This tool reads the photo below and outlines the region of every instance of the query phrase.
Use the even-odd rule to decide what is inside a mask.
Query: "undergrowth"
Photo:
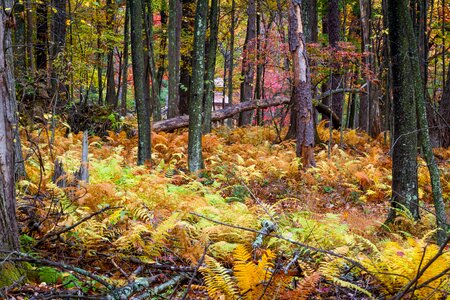
[[[203,279],[192,286],[192,290],[204,290],[212,299],[307,299],[316,295],[330,295],[339,290],[344,295],[372,299],[384,298],[397,294],[439,250],[432,240],[434,221],[433,215],[424,211],[421,221],[415,222],[406,215],[387,229],[383,224],[391,191],[391,165],[388,142],[381,137],[374,140],[355,130],[345,131],[342,139],[337,131],[333,133],[333,144],[329,154],[325,144],[316,146],[317,167],[306,171],[301,169],[300,162],[295,156],[295,144],[291,141],[276,143],[276,131],[269,127],[240,128],[233,130],[222,127],[203,137],[205,170],[200,178],[187,173],[187,132],[153,133],[153,167],[136,166],[137,137],[128,138],[125,132],[114,133],[102,138],[94,136],[89,138],[89,183],[73,181],[73,174],[80,165],[82,133],[66,135],[63,128],[57,130],[54,144],[49,143],[48,131],[40,128],[23,137],[28,178],[18,184],[18,209],[24,250],[40,252],[35,247],[44,236],[76,223],[101,209],[107,208],[104,212],[59,235],[60,242],[50,239],[39,245],[39,249],[71,257],[81,257],[81,264],[101,270],[111,270],[111,260],[128,262],[131,258],[137,258],[144,263],[164,263],[197,267],[207,247],[205,261],[200,270]],[[423,286],[419,285],[443,271],[450,263],[449,253],[445,252],[420,278],[414,296],[419,299],[440,299],[450,292],[448,276],[443,276]],[[261,249],[251,249],[256,233],[236,227],[259,230],[261,220],[271,220],[277,227],[277,235],[320,249],[329,250],[361,263],[366,270],[354,266],[346,260],[299,246],[275,237],[266,237]],[[70,288],[83,285],[73,275],[50,268],[36,269],[35,281],[49,284],[64,283]],[[445,198],[448,204],[450,196],[450,149],[437,149]],[[419,179],[421,205],[428,210],[432,202],[430,181],[424,162],[420,160]],[[74,184],[61,188],[52,182],[54,159],[59,159],[68,175],[66,179]],[[119,270],[114,270],[107,280],[119,285],[126,282]],[[317,129],[325,143],[330,130],[322,122]]]

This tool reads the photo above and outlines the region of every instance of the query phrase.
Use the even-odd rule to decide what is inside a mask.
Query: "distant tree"
[[[209,17],[210,31],[208,45],[207,62],[206,71],[205,94],[205,98],[203,126],[203,132],[207,133],[211,132],[211,115],[213,106],[214,96],[214,80],[216,61],[217,46],[218,42],[219,16],[218,12],[219,8],[218,0],[212,0],[211,5]]]
[[[130,8],[131,30],[131,43],[132,63],[135,99],[138,122],[138,159],[137,161],[139,165],[150,162],[151,158],[151,134],[150,111],[149,103],[145,101],[144,88],[145,72],[144,65],[144,53],[142,31],[143,33],[143,9],[142,0],[129,0]]]
[[[307,52],[302,19],[302,6],[300,1],[290,0],[289,3],[289,49],[292,55],[293,75],[293,93],[292,97],[295,107],[297,126],[296,138],[297,146],[297,156],[302,157],[302,162],[305,167],[315,166],[314,151],[314,136],[313,113],[310,72]]]
[[[108,45],[107,48],[107,58],[106,81],[106,102],[110,107],[116,108],[118,104],[118,100],[116,96],[115,73],[114,47],[114,46],[111,40],[107,40]],[[114,22],[116,11],[116,7],[112,0],[107,0],[105,9],[106,11],[106,24],[109,30],[114,30]]]
[[[125,15],[124,34],[123,62],[122,63],[122,76],[121,99],[121,107],[120,111],[122,116],[125,116],[127,111],[127,98],[128,78],[129,56],[130,22],[129,0],[127,0],[126,3]]]
[[[253,84],[255,72],[254,58],[256,43],[256,0],[249,0],[247,10],[248,19],[247,26],[246,36],[245,41],[243,48],[242,68],[241,75],[243,79],[241,83],[240,96],[240,102],[253,101]],[[243,126],[251,124],[253,112],[251,110],[246,112],[242,112],[239,117],[239,126]]]
[[[182,9],[180,0],[169,0],[169,13],[168,36],[168,40],[169,44],[168,49],[168,71],[169,75],[168,84],[168,118],[172,118],[179,115],[179,93],[180,71],[180,54],[181,32],[181,27]]]
[[[439,107],[440,119],[439,125],[441,123],[439,130],[441,132],[440,139],[440,145],[443,147],[450,147],[450,68],[448,68],[448,73],[447,78],[442,96]]]
[[[207,19],[208,1],[206,0],[197,0],[197,4],[195,17],[194,36],[194,44],[192,70],[192,84],[191,95],[189,103],[189,133],[188,156],[188,167],[191,172],[196,172],[203,168],[202,145],[202,106],[204,91],[205,51],[205,40]]]

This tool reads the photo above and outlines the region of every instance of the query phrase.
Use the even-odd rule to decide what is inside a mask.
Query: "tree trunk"
[[[153,116],[153,119],[157,121],[161,119],[161,108],[159,100],[159,87],[157,81],[156,75],[155,58],[153,38],[153,14],[152,1],[148,1],[144,11],[145,29],[146,33],[147,51],[145,56],[147,69],[146,70],[146,75],[147,77],[146,82],[147,88],[146,93],[147,101],[149,101]],[[151,92],[148,86],[148,82],[151,82]]]
[[[167,49],[166,50],[167,44],[167,22],[168,24],[167,18],[168,18],[166,13],[167,7],[166,0],[162,0],[161,3],[160,15],[161,17],[161,33],[159,46],[159,50],[158,69],[156,73],[156,81],[158,94],[157,95],[158,101],[161,101],[161,93],[163,77],[165,70],[165,64]],[[159,115],[161,120],[161,106],[158,102],[159,108]]]
[[[190,43],[183,43],[181,51],[183,54],[181,57],[180,73],[179,96],[179,115],[189,114],[189,104],[191,92],[191,84],[192,54],[191,47]],[[183,40],[191,41],[193,36],[194,30],[194,25],[195,11],[192,9],[196,6],[194,0],[183,0],[182,11],[182,19],[181,23],[183,36]]]
[[[388,0],[388,18],[390,47],[393,81],[393,105],[394,123],[392,165],[392,190],[391,209],[388,218],[388,222],[393,221],[396,216],[396,210],[402,210],[406,209],[415,219],[419,219],[417,169],[417,130],[416,107],[414,91],[414,85],[418,84],[422,86],[420,82],[415,82],[411,75],[412,71],[410,61],[417,58],[413,54],[409,39],[410,33],[413,29],[408,9],[408,0]]]
[[[50,51],[50,55],[53,62],[58,56],[65,48],[66,34],[66,4],[67,0],[53,0],[52,19],[52,26],[51,35],[52,45]],[[52,76],[51,80],[52,90],[59,93],[59,88],[60,84],[58,79],[59,75],[58,71],[52,70]]]
[[[318,39],[318,33],[317,29],[318,27],[317,4],[317,0],[304,0],[302,3],[302,18],[304,34],[306,43],[317,43]],[[287,134],[286,135],[285,139],[293,139],[296,137],[297,127],[297,121],[296,110],[292,108],[295,106],[294,99],[291,105],[290,118],[290,126]]]
[[[217,46],[218,32],[219,21],[218,16],[218,8],[219,10],[218,0],[211,0],[210,17],[210,27],[209,46],[208,51],[206,72],[205,93],[204,119],[203,122],[203,133],[211,133],[211,117],[212,109],[214,98],[214,80],[216,61]]]
[[[439,108],[440,119],[439,125],[440,123],[439,129],[441,133],[440,138],[440,143],[441,147],[446,147],[444,148],[450,147],[450,68],[448,68],[448,74],[444,89],[440,103]]]
[[[293,67],[293,79],[294,85],[292,98],[295,102],[295,108],[297,115],[296,150],[297,156],[302,158],[303,167],[315,166],[314,152],[314,135],[313,112],[310,77],[307,53],[301,14],[302,8],[300,2],[292,0],[289,3],[289,49],[292,55]]]
[[[203,168],[202,145],[202,107],[204,88],[204,77],[205,63],[204,59],[205,53],[205,42],[208,2],[207,0],[198,0],[196,10],[194,32],[194,46],[193,53],[192,76],[192,83],[191,96],[189,104],[189,132],[188,155],[188,166],[190,172],[196,172]]]
[[[236,10],[236,4],[235,0],[230,0],[232,1],[231,8],[231,14],[230,19],[231,17],[230,28],[230,49],[229,56],[228,79],[228,105],[232,106],[233,102],[233,83],[234,63],[234,56],[235,48],[234,44],[235,40],[235,32],[236,22],[235,18],[236,18],[235,14]],[[229,119],[228,126],[231,127],[233,121]]]
[[[6,8],[11,9],[12,5],[11,0],[7,0],[3,3],[7,6],[0,11],[0,91],[0,190],[0,249],[10,251],[19,251],[18,228],[16,218],[16,211],[14,169],[15,165],[14,146],[14,134],[17,123],[16,118],[15,87],[12,63],[13,59],[12,55],[11,28],[7,25],[12,23],[8,22],[9,16],[6,15]]]
[[[253,85],[255,69],[254,62],[255,51],[256,41],[256,5],[255,0],[249,0],[247,11],[248,19],[246,37],[243,50],[242,69],[241,75],[243,79],[241,83],[240,102],[253,101]],[[239,126],[251,125],[253,112],[248,111],[241,114],[239,118]]]
[[[134,86],[136,107],[138,120],[138,158],[137,162],[139,166],[145,163],[150,163],[151,157],[151,134],[150,111],[148,103],[145,99],[144,90],[145,69],[144,68],[144,53],[142,33],[143,27],[143,9],[142,0],[129,0],[130,6],[131,32],[131,43],[132,63]]]
[[[47,2],[46,0],[36,3],[37,7],[36,14],[37,12],[36,27],[37,32],[36,35],[37,39],[36,44],[36,65],[39,70],[44,70],[46,71],[48,59],[47,60],[48,48],[48,25],[47,18],[48,20]]]
[[[328,30],[329,44],[333,52],[337,52],[339,48],[338,42],[341,40],[340,33],[339,4],[338,6],[339,0],[329,0],[328,3],[327,20],[328,18]],[[340,66],[338,62],[333,62],[331,65],[332,70],[332,74],[329,85],[331,90],[333,90],[344,87],[342,75],[340,73]],[[333,100],[330,106],[329,102],[328,104],[338,116],[342,116],[343,109],[344,95],[343,93],[338,93],[329,98]]]
[[[14,63],[16,70],[16,77],[18,73],[22,75],[26,73],[26,33],[25,24],[26,24],[24,16],[25,8],[23,4],[17,3],[14,8],[14,12],[13,12],[16,23],[16,27],[13,33],[13,42],[15,50],[15,58]]]
[[[180,53],[181,33],[182,5],[180,0],[169,0],[169,13],[168,36],[169,43],[168,56],[168,70],[169,74],[168,85],[168,112],[167,117],[172,118],[179,115],[179,93],[180,71]]]
[[[127,99],[128,77],[129,52],[128,46],[129,42],[129,33],[130,29],[129,26],[130,20],[129,1],[127,0],[126,3],[125,19],[124,32],[124,42],[123,59],[122,76],[121,99],[121,116],[125,116],[127,112]]]
[[[30,70],[31,74],[35,74],[34,73],[36,69],[35,60],[35,55],[33,39],[33,14],[32,12],[33,10],[31,6],[31,0],[26,0],[25,2],[26,14],[26,40],[27,62],[27,66]]]

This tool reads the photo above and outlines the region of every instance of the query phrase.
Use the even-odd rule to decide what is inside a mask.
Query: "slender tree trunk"
[[[52,26],[51,35],[52,45],[50,53],[52,61],[56,59],[60,53],[64,50],[66,42],[66,20],[67,16],[66,7],[67,0],[53,0],[52,19]],[[60,85],[58,81],[59,73],[52,69],[52,78],[51,82],[53,91],[59,92],[59,87]]]
[[[25,16],[24,11],[25,13],[25,7],[23,4],[17,3],[14,8],[14,12],[13,12],[16,23],[15,29],[13,33],[13,41],[15,52],[15,58],[14,63],[15,61],[16,74],[24,74],[26,71],[26,31],[25,26],[26,28]]]
[[[38,69],[46,71],[48,59],[48,30],[49,32],[48,23],[48,18],[47,1],[45,0],[37,3],[37,7],[36,14],[37,12],[36,28],[37,32],[36,35],[37,39],[36,50],[36,64]]]
[[[150,163],[151,157],[151,134],[150,111],[148,103],[145,99],[144,90],[145,71],[144,66],[144,53],[142,32],[143,28],[143,9],[142,0],[129,0],[130,6],[131,32],[131,44],[132,62],[135,98],[138,121],[138,164]]]
[[[185,115],[189,114],[189,104],[191,92],[191,85],[192,79],[191,75],[192,65],[192,55],[191,46],[187,43],[183,43],[181,51],[183,54],[181,57],[180,73],[179,96],[179,111],[180,115]],[[183,0],[182,11],[182,19],[181,24],[182,26],[183,40],[191,41],[194,33],[194,25],[195,11],[192,9],[196,6],[194,0]]]
[[[415,57],[409,40],[410,34],[413,30],[408,8],[408,0],[388,0],[388,21],[389,29],[390,47],[393,81],[393,105],[394,123],[392,165],[392,190],[391,209],[388,217],[388,221],[393,221],[396,216],[396,210],[400,209],[408,211],[415,219],[419,219],[417,169],[417,128],[416,99],[414,93],[414,85],[418,84],[422,86],[421,82],[415,82],[411,74],[413,70],[411,66],[410,61],[418,58]]]
[[[31,74],[34,74],[36,69],[35,59],[35,55],[33,39],[33,28],[34,30],[33,21],[33,10],[31,4],[31,0],[26,0],[25,2],[26,14],[26,40],[27,62],[27,66],[31,72]]]
[[[217,45],[219,21],[218,16],[219,5],[218,0],[211,0],[210,17],[210,27],[209,46],[208,51],[206,72],[205,93],[204,119],[203,122],[203,133],[211,133],[211,117],[212,109],[214,98],[214,80],[216,61]]]
[[[166,13],[167,7],[166,0],[162,0],[161,3],[160,15],[161,17],[161,33],[159,46],[159,50],[158,69],[156,73],[156,81],[158,94],[157,95],[159,102],[161,99],[161,93],[163,77],[165,70],[165,65],[167,49],[166,50],[167,44],[167,26],[168,20],[167,22],[168,17]],[[159,109],[161,112],[161,107]]]
[[[169,43],[168,56],[168,70],[169,74],[168,91],[168,118],[172,118],[179,115],[179,93],[180,71],[180,54],[181,32],[182,5],[180,0],[169,0],[169,13],[168,36]]]
[[[16,111],[15,87],[13,71],[14,70],[12,52],[11,31],[10,22],[7,22],[9,17],[5,14],[6,8],[12,9],[12,0],[4,0],[5,7],[0,12],[0,96],[0,193],[0,249],[10,251],[19,251],[18,228],[16,218],[15,185],[14,169],[15,165],[14,132],[15,134],[17,124]]]
[[[296,134],[297,150],[297,156],[301,157],[304,168],[305,167],[315,166],[314,152],[314,135],[313,112],[310,77],[309,67],[301,13],[302,9],[300,2],[293,0],[289,0],[289,50],[291,51],[293,64],[293,79],[294,83],[293,94],[293,98],[295,102],[295,107],[297,114],[297,130]]]
[[[208,2],[207,0],[198,0],[196,10],[194,32],[194,43],[192,71],[192,81],[191,98],[189,104],[189,132],[188,155],[188,163],[189,171],[196,172],[203,168],[202,145],[202,105],[204,89],[204,77],[205,63],[204,59],[205,53],[205,42]]]
[[[246,37],[243,52],[242,66],[242,70],[241,74],[243,78],[243,82],[241,84],[241,89],[240,98],[241,102],[249,101],[253,101],[253,85],[255,69],[254,63],[254,59],[256,44],[256,0],[249,0],[247,11],[248,19]],[[248,111],[242,113],[239,118],[239,126],[251,125],[253,112]]]
[[[112,41],[108,41],[107,58],[106,83],[106,102],[111,108],[116,108],[118,103],[117,102],[118,100],[116,96],[115,74],[114,47],[112,44]],[[109,30],[113,30],[115,10],[115,7],[112,0],[106,0],[106,25],[110,27]]]
[[[230,25],[230,51],[229,56],[228,79],[228,104],[230,107],[233,103],[233,83],[234,61],[234,55],[235,49],[234,45],[235,39],[235,35],[236,19],[235,21],[236,4],[235,0],[232,0],[231,11],[231,17],[230,15],[231,20]],[[230,119],[228,125],[230,128],[232,124],[231,120]]]
[[[336,52],[340,49],[338,43],[341,39],[340,35],[341,35],[340,27],[339,10],[338,0],[328,0],[328,10],[327,14],[328,24],[328,30],[329,44],[333,51]],[[338,62],[333,62],[331,66],[332,70],[332,75],[330,85],[330,89],[333,90],[344,87],[342,75],[340,73],[340,66]],[[338,116],[342,116],[344,97],[344,93],[337,93],[332,96],[332,101],[331,106],[333,110]]]
[[[447,78],[442,96],[439,107],[440,120],[439,125],[440,123],[439,129],[441,133],[440,144],[444,148],[450,147],[450,68],[448,68],[448,73]]]
[[[121,116],[125,116],[127,112],[127,95],[128,81],[129,47],[128,48],[129,40],[129,35],[130,27],[129,29],[130,17],[129,4],[129,0],[127,0],[126,3],[125,19],[124,32],[124,42],[123,59],[122,76],[121,109]]]
[[[147,78],[146,83],[151,81],[151,94],[146,92],[147,99],[150,101],[150,104],[153,115],[153,119],[157,121],[161,119],[161,108],[159,100],[159,86],[157,80],[156,74],[154,45],[153,40],[153,15],[152,0],[145,3],[147,8],[144,12],[145,20],[146,39],[147,43],[146,64],[147,68],[146,72],[147,74]]]

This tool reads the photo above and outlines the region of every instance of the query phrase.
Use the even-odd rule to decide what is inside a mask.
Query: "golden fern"
[[[239,293],[235,283],[232,278],[227,269],[223,267],[220,263],[215,260],[214,258],[207,256],[205,262],[206,267],[200,268],[200,272],[201,272],[204,278],[205,284],[207,288],[208,294],[212,299],[224,299],[231,300],[239,298]]]
[[[258,299],[266,289],[266,285],[268,284],[273,272],[273,259],[275,258],[275,254],[269,249],[264,252],[260,260],[256,264],[251,259],[251,252],[244,246],[238,245],[234,252],[235,263],[233,268],[236,279],[241,292],[245,299]]]

